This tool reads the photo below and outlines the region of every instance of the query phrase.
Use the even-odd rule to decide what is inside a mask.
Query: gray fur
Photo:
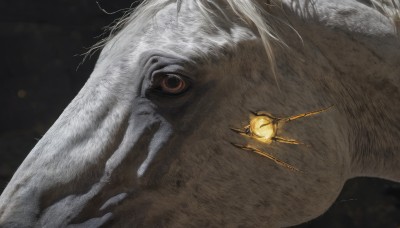
[[[207,6],[198,1],[181,1],[178,7],[176,2],[159,0],[142,7],[142,14],[138,13],[106,44],[90,79],[56,122],[30,153],[0,197],[0,227],[64,227],[68,226],[157,227],[279,227],[295,225],[313,219],[327,210],[340,192],[346,180],[359,176],[373,176],[400,181],[399,157],[400,114],[400,77],[400,44],[393,21],[380,11],[359,1],[345,0],[282,0],[280,7],[269,7],[259,3],[269,15],[268,24],[274,35],[262,38],[262,31],[245,8],[253,5],[233,6],[231,1],[216,1],[217,7]],[[322,108],[334,105],[332,110],[287,125],[280,134],[300,140],[308,145],[261,144],[242,137],[230,131],[230,127],[242,126],[248,122],[249,111],[265,110],[276,116],[288,116]],[[177,97],[166,97],[155,95],[148,89],[155,69],[170,72],[180,72],[191,79],[192,87],[185,95]],[[260,156],[232,147],[231,142],[243,144],[250,143],[299,168],[303,173],[290,171]],[[104,206],[118,194],[127,195],[110,207]],[[266,38],[272,47],[266,49]],[[274,41],[275,34],[282,42]],[[148,17],[152,20],[136,20]]]

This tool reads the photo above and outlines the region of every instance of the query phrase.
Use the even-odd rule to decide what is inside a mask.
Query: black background
[[[121,12],[110,15],[101,11],[94,0],[0,0],[0,43],[1,47],[0,62],[0,108],[0,192],[2,191],[16,169],[31,149],[61,113],[83,85],[89,76],[94,65],[97,55],[76,69],[83,58],[80,54],[84,53],[90,46],[100,39],[102,28],[121,16]],[[400,184],[369,178],[358,178],[348,182],[339,198],[323,216],[300,227],[400,227]],[[100,1],[101,6],[110,13],[121,9],[129,8],[132,2],[124,0]]]

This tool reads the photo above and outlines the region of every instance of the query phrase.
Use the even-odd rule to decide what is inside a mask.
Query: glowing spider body
[[[273,141],[282,143],[299,145],[300,144],[304,144],[294,139],[290,139],[278,136],[278,131],[280,127],[284,124],[294,120],[313,115],[318,114],[325,111],[331,107],[329,107],[324,109],[318,110],[284,118],[275,117],[268,113],[263,111],[259,112],[253,112],[250,118],[250,123],[242,129],[230,128],[235,132],[248,137],[255,139],[259,141],[270,145]],[[243,145],[232,143],[235,146],[241,149],[251,151],[268,158],[269,159],[282,166],[294,171],[300,171],[293,166],[286,163],[276,158],[270,154],[261,150],[256,148],[249,145]]]
[[[266,143],[271,143],[272,141],[275,137],[277,133],[277,121],[267,116],[258,116],[252,119],[251,118],[250,124],[245,128],[245,132],[258,140],[263,142]]]

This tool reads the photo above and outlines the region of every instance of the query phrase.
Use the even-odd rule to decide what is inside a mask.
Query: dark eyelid
[[[194,81],[191,78],[191,77],[185,75],[185,74],[178,72],[174,72],[166,71],[163,69],[159,70],[158,70],[152,73],[151,78],[151,82],[153,83],[160,79],[164,76],[171,75],[176,75],[178,76],[190,84]]]
[[[152,72],[151,76],[151,80],[153,80],[153,77],[159,74],[175,74],[181,76],[185,78],[191,79],[191,78],[188,73],[188,72],[185,71],[184,67],[177,65],[170,65],[163,67]]]
[[[139,96],[143,97],[147,96],[146,94],[156,93],[157,91],[155,88],[159,76],[167,74],[176,74],[186,81],[188,85],[188,89],[193,88],[194,84],[197,84],[198,74],[198,66],[193,64],[188,60],[179,56],[174,56],[170,54],[166,53],[158,53],[160,54],[154,53],[148,53],[143,56],[142,67],[143,77],[141,81],[140,88],[140,94]]]

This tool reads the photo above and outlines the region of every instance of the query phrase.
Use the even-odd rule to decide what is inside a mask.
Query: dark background
[[[97,55],[76,69],[83,58],[80,54],[84,53],[90,46],[100,39],[104,26],[108,25],[117,18],[122,16],[122,12],[110,15],[101,11],[94,0],[0,0],[0,42],[1,46],[0,63],[0,108],[0,192],[2,191],[14,172],[27,154],[61,113],[83,85],[89,76],[94,65]],[[315,220],[299,227],[400,227],[400,184],[369,178],[358,178],[348,182],[337,201],[332,206],[327,213]],[[132,2],[126,0],[100,1],[101,7],[110,12],[114,12],[120,9],[129,8]]]

